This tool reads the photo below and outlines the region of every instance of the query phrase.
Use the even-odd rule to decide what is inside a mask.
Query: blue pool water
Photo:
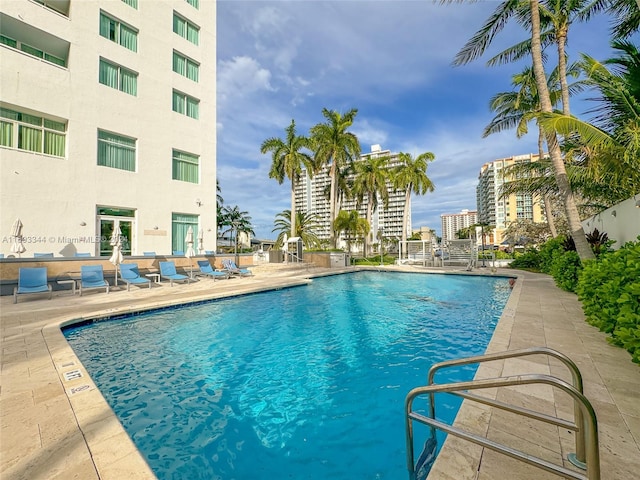
[[[407,479],[405,460],[404,399],[409,390],[425,383],[428,368],[436,361],[483,353],[510,292],[506,278],[371,272],[364,272],[315,279],[311,285],[249,295],[67,328],[65,336],[159,479]],[[438,401],[438,418],[451,422],[460,404],[455,397],[443,396]],[[450,372],[457,379],[471,379],[475,369],[468,367]]]

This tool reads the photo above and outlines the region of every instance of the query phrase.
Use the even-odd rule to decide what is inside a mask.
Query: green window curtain
[[[100,24],[99,31],[100,35],[108,39],[112,39],[110,34],[111,30],[111,26],[112,20],[108,17],[102,13],[100,13]]]
[[[187,110],[186,115],[197,120],[199,117],[199,101],[196,99],[189,97],[188,96],[186,100],[187,106]]]
[[[22,122],[26,123],[40,127],[42,127],[43,123],[43,118],[41,117],[36,116],[22,113],[19,113],[19,118]]]
[[[174,51],[173,54],[173,71],[181,75],[186,76],[187,69],[186,66],[187,61],[186,58]]]
[[[187,0],[188,3],[194,7],[194,8],[199,9],[199,0]]]
[[[44,52],[28,45],[23,43],[20,46],[20,50],[33,56],[40,58],[44,58]]]
[[[124,25],[120,25],[120,44],[126,48],[134,52],[137,52],[137,32],[134,30]]]
[[[121,68],[121,81],[120,90],[133,96],[137,96],[137,73]]]
[[[65,157],[65,136],[61,134],[45,130],[44,133],[44,153],[47,154],[56,156],[61,157]]]
[[[118,89],[118,67],[100,59],[99,70],[99,82],[112,88]]]
[[[173,30],[174,32],[182,37],[186,38],[187,35],[186,30],[186,21],[181,18],[174,13],[173,20]]]
[[[172,250],[186,251],[186,244],[185,239],[189,226],[192,227],[194,235],[194,243],[197,239],[198,219],[198,215],[191,215],[174,213],[172,216]]]
[[[6,108],[1,108],[0,106],[0,117],[6,118],[12,120],[19,120],[20,117],[20,113]]]
[[[2,35],[0,35],[0,43],[10,46],[10,47],[17,48],[17,41],[9,37]]]
[[[66,66],[66,62],[65,60],[45,52],[44,55],[45,60],[49,61],[50,62],[64,67]]]
[[[4,146],[13,147],[13,123],[4,121],[0,121],[0,145]]]
[[[173,174],[172,178],[175,180],[179,180],[199,184],[199,157],[195,155],[173,150]]]
[[[130,171],[135,171],[135,157],[136,151],[135,140],[106,132],[98,131],[98,165]]]
[[[186,74],[187,78],[188,78],[196,82],[198,82],[199,72],[199,65],[194,62],[188,60],[186,61],[187,65],[187,70]]]
[[[172,104],[172,110],[178,113],[184,114],[186,113],[185,108],[185,99],[184,95],[180,94],[179,92],[173,91]]]
[[[196,45],[198,45],[199,41],[199,29],[195,26],[192,24],[187,22],[187,34],[185,38],[192,43]]]
[[[138,8],[138,0],[122,0],[123,2],[132,7],[136,9]]]
[[[19,125],[18,132],[18,148],[24,150],[36,152],[42,152],[42,129],[38,128],[34,128],[23,125]]]

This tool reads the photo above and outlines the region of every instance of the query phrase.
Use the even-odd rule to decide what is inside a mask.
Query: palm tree
[[[220,229],[224,220],[223,213],[223,208],[224,200],[221,194],[221,190],[219,180],[216,180],[216,210],[217,216],[216,221],[217,229]]]
[[[351,241],[356,239],[361,236],[365,236],[370,231],[370,226],[366,219],[361,218],[356,210],[349,211],[341,210],[333,223],[334,231],[334,238],[337,238],[341,232],[345,232],[345,239],[347,243],[347,252],[351,253]]]
[[[316,233],[319,226],[316,215],[309,212],[296,211],[297,217],[295,223],[296,229],[291,236],[300,237],[307,248],[314,248],[320,245],[320,241]],[[276,247],[280,247],[283,245],[285,236],[292,232],[291,227],[291,210],[285,210],[276,215],[276,219],[274,223],[275,227],[271,232],[279,232],[276,242]]]
[[[231,233],[234,239],[234,244],[235,260],[238,264],[238,233],[243,233],[255,235],[251,223],[251,218],[246,211],[240,211],[238,206],[230,207],[226,205],[223,209],[223,213],[224,219],[222,225],[229,227],[222,234]]]
[[[378,157],[369,156],[352,164],[355,175],[352,188],[352,193],[356,198],[359,207],[366,200],[367,209],[366,212],[366,219],[369,225],[371,225],[373,212],[378,208],[378,196],[380,196],[386,206],[388,203],[389,195],[387,184],[389,177],[388,163],[390,158],[389,156],[380,156]],[[373,241],[372,232],[369,231],[365,236],[364,250],[365,256],[369,253],[368,249]]]
[[[540,103],[535,82],[535,76],[531,67],[526,67],[522,72],[513,76],[512,81],[515,90],[508,92],[502,92],[493,96],[490,102],[490,107],[496,114],[484,131],[483,137],[515,127],[517,137],[520,138],[528,132],[528,123],[535,119],[540,110]],[[552,106],[558,104],[561,99],[561,91],[559,87],[558,69],[554,69],[547,81]],[[558,235],[555,227],[549,195],[542,195],[547,221],[553,237]],[[538,124],[538,148],[539,160],[544,159],[544,132]],[[569,86],[570,92],[575,93],[582,91],[584,82],[575,82]],[[569,69],[569,75],[578,76],[581,70],[577,64],[572,64]],[[511,186],[517,190],[517,180],[515,185]]]
[[[613,33],[616,39],[624,39],[629,37],[640,29],[640,0],[610,0],[607,4],[603,5],[615,18],[612,28]]]
[[[401,152],[397,157],[400,162],[399,166],[395,168],[392,175],[394,188],[405,191],[405,198],[402,229],[402,245],[405,247],[407,239],[407,232],[410,210],[411,193],[418,195],[422,195],[434,191],[435,186],[426,174],[428,163],[435,159],[435,155],[431,152],[426,152],[419,155],[415,158],[410,154]]]
[[[295,185],[299,180],[304,167],[309,175],[313,175],[313,161],[310,155],[300,150],[304,148],[310,148],[310,140],[303,136],[296,135],[295,126],[295,122],[292,118],[291,124],[285,129],[286,133],[286,141],[273,137],[264,141],[261,146],[261,153],[272,152],[272,165],[268,176],[277,180],[279,184],[283,183],[285,177],[289,178],[291,182],[291,230],[290,235],[295,237],[297,219],[295,197]]]
[[[588,198],[598,199],[602,202],[611,204],[636,194],[640,188],[640,53],[635,45],[625,41],[613,41],[613,48],[619,52],[618,56],[601,63],[583,54],[583,67],[589,76],[588,82],[601,94],[600,98],[596,99],[598,106],[591,112],[597,114],[592,124],[573,118],[550,113],[540,119],[541,124],[547,128],[563,133],[576,132],[577,137],[570,140],[578,147],[569,153],[579,167],[578,172],[574,181],[584,187]],[[611,72],[605,65],[612,65]]]
[[[358,109],[352,109],[344,114],[323,108],[322,113],[327,122],[315,125],[311,130],[311,136],[315,152],[316,167],[328,166],[331,183],[329,196],[330,214],[330,231],[333,236],[334,230],[333,224],[336,217],[336,210],[338,193],[337,188],[337,178],[339,170],[360,156],[360,146],[357,137],[346,130],[352,125]],[[336,239],[334,235],[331,240],[334,249],[336,245]]]
[[[546,130],[545,134],[551,160],[559,192],[564,204],[571,235],[575,242],[578,255],[582,260],[595,258],[587,241],[583,230],[573,194],[567,176],[565,167],[555,131]],[[532,50],[533,68],[540,102],[541,112],[546,113],[552,113],[553,109],[547,84],[547,80],[542,59],[542,51],[540,37],[540,17],[538,0],[530,0]]]

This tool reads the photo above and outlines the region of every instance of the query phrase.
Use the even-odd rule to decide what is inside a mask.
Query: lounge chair
[[[52,253],[34,253],[34,258],[50,258],[54,257],[54,254]]]
[[[90,257],[92,256],[91,253],[85,252],[77,252],[73,255],[76,257]]]
[[[230,259],[226,259],[221,261],[224,269],[232,275],[245,276],[251,276],[252,274],[250,270],[245,268],[240,268],[236,265],[234,261]]]
[[[186,252],[178,250],[174,250],[173,253],[174,256],[184,256]]]
[[[47,282],[47,267],[31,267],[29,268],[19,268],[18,277],[18,286],[14,288],[13,295],[14,299],[13,304],[17,303],[17,296],[22,294],[49,293],[49,299],[52,299],[52,287]]]
[[[168,279],[170,282],[170,286],[173,286],[173,281],[180,282],[185,282],[189,283],[191,279],[186,275],[178,274],[176,270],[175,263],[172,261],[166,261],[164,262],[159,262],[160,272],[161,278]]]
[[[214,270],[208,260],[199,260],[198,262],[199,272],[196,272],[196,275],[201,276],[205,276],[214,279],[228,279],[230,276],[229,272],[223,271]]]
[[[130,289],[130,285],[132,284],[140,286],[144,285],[148,285],[149,288],[151,288],[151,281],[147,278],[142,277],[140,276],[137,263],[130,263],[124,264],[124,263],[119,265],[120,271],[120,277],[127,285],[127,291],[131,290]]]
[[[102,265],[81,265],[80,292],[81,297],[83,293],[83,290],[87,289],[106,288],[106,293],[109,294],[109,283],[104,278],[103,268]]]
[[[143,256],[154,256],[154,257],[156,256],[156,252],[154,251],[145,251],[144,253],[143,251]]]

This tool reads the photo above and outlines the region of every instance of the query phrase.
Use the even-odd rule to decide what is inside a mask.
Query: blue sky
[[[535,133],[518,140],[512,130],[482,139],[482,131],[493,116],[487,105],[495,93],[511,90],[511,77],[522,70],[522,64],[488,68],[484,62],[494,54],[526,38],[528,34],[514,23],[499,34],[485,57],[464,67],[451,67],[454,56],[499,5],[497,1],[447,5],[424,1],[241,1],[219,0],[217,18],[217,98],[218,102],[217,147],[218,177],[226,205],[236,205],[250,215],[258,239],[276,238],[271,232],[276,214],[290,207],[290,185],[287,179],[282,185],[267,177],[272,157],[260,154],[260,143],[272,136],[284,138],[284,130],[294,118],[299,134],[307,134],[310,127],[322,121],[322,107],[343,112],[357,107],[358,111],[352,130],[358,136],[364,153],[375,143],[388,150],[416,155],[430,150],[437,156],[426,172],[435,184],[435,192],[412,198],[412,227],[428,226],[440,233],[440,214],[476,209],[475,192],[479,170],[484,163],[503,157],[537,152]],[[601,16],[587,24],[572,25],[567,51],[572,61],[583,51],[600,60],[610,56],[607,17]],[[582,117],[590,106],[583,98],[572,102],[572,113]],[[555,51],[549,51],[549,72],[555,63]]]

